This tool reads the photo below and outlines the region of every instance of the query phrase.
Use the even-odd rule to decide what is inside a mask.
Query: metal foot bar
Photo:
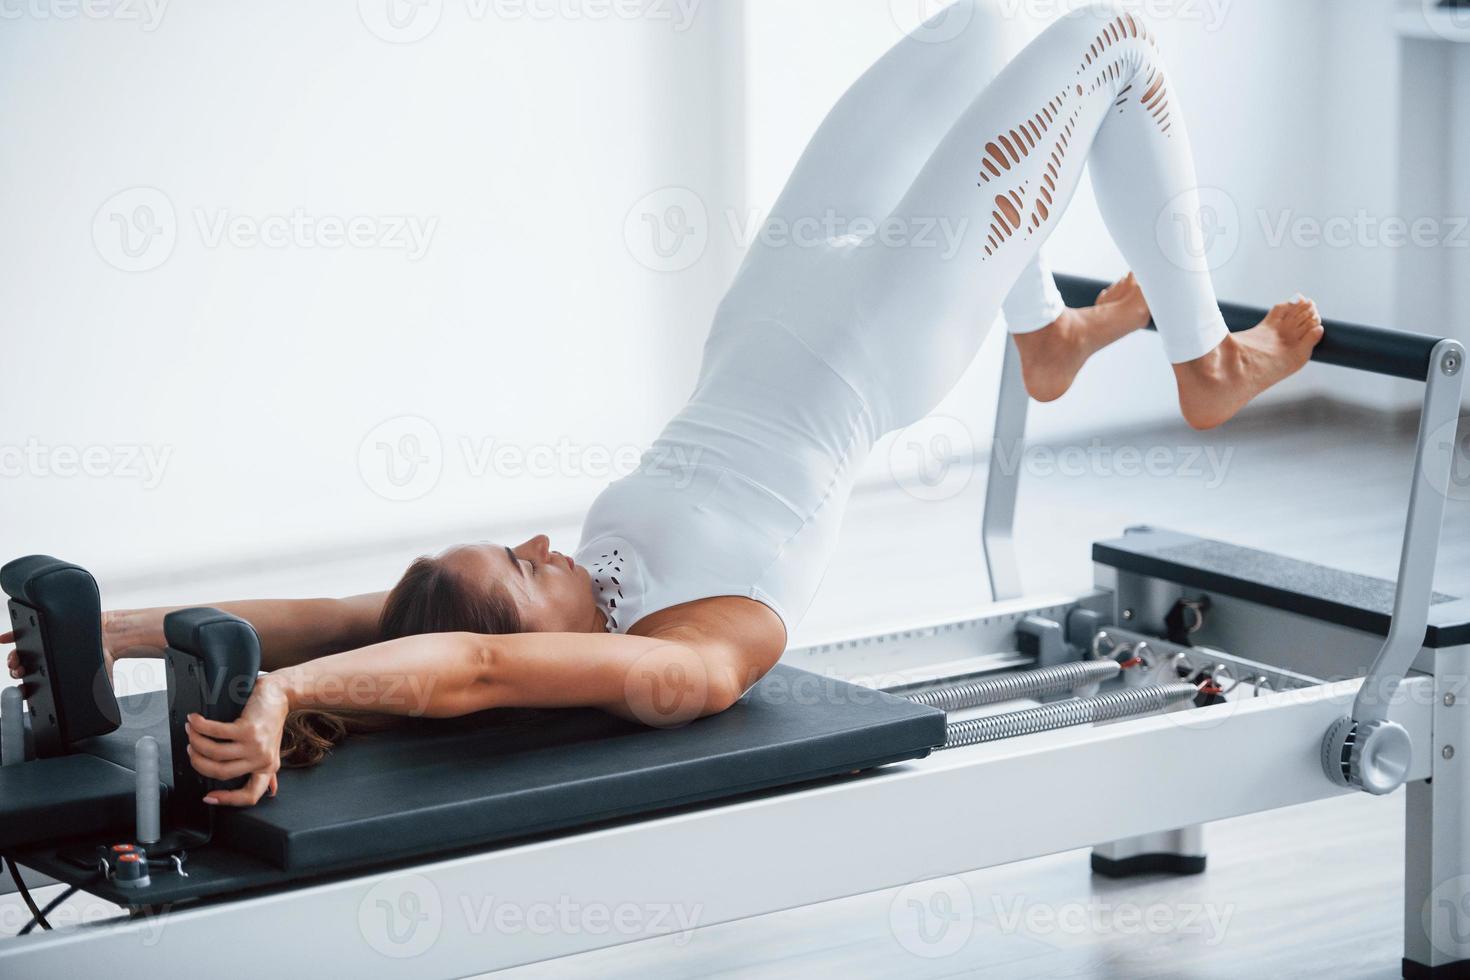
[[[1070,692],[1076,689],[1115,678],[1123,668],[1115,661],[1104,659],[1063,664],[1011,674],[1001,677],[956,684],[902,695],[912,701],[949,712],[1022,698],[1032,698]]]
[[[1194,698],[1199,692],[1191,683],[1172,684],[1113,692],[1093,698],[1079,699],[954,723],[948,725],[945,749],[955,748],[1069,727],[1118,719],[1157,711]]]

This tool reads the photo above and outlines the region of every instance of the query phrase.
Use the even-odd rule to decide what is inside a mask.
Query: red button
[[[114,844],[111,849],[115,852],[131,852],[137,850],[134,844]]]
[[[139,856],[135,853],[124,853],[117,859],[121,862],[137,862],[141,860]]]

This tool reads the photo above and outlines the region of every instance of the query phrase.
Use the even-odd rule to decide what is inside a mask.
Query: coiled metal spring
[[[1154,687],[1136,688],[1112,692],[1092,698],[1077,699],[948,724],[945,749],[966,746],[1157,711],[1193,698],[1199,693],[1194,685],[1182,682]]]
[[[1050,694],[1069,692],[1083,686],[1108,680],[1117,676],[1122,667],[1115,660],[1104,659],[1068,663],[992,678],[943,687],[906,695],[909,700],[948,712],[1021,698],[1035,698]]]

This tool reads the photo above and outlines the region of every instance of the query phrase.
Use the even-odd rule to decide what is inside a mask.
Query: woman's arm
[[[372,644],[378,637],[378,624],[387,593],[382,592],[337,599],[271,600],[248,600],[217,604],[217,608],[251,622],[261,640],[262,670],[277,670],[320,657]],[[102,615],[103,645],[108,660],[162,657],[166,644],[163,622],[166,615],[185,606],[105,611]],[[8,669],[13,679],[22,676],[17,652],[12,650],[8,657]],[[0,644],[14,643],[14,634],[0,632]]]
[[[195,768],[208,777],[228,779],[250,774],[252,779],[240,790],[210,792],[208,802],[252,806],[272,784],[280,765],[281,734],[288,711],[304,708],[365,711],[424,717],[452,717],[500,707],[593,707],[656,727],[675,727],[728,708],[773,665],[780,651],[754,654],[723,638],[681,637],[680,641],[627,635],[542,633],[493,636],[457,633],[407,637],[307,662],[261,677],[240,720],[229,724],[189,716],[190,757]]]
[[[387,593],[381,592],[338,599],[252,600],[220,603],[217,608],[246,620],[254,627],[261,641],[263,670],[277,670],[315,658],[371,644],[377,639],[377,625]],[[144,609],[107,611],[103,615],[104,641],[114,658],[161,656],[166,644],[163,627],[164,616],[182,607],[160,607]]]

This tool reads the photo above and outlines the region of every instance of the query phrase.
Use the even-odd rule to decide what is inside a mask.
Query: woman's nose
[[[549,547],[550,541],[548,536],[543,534],[535,537],[531,540],[530,544],[537,556],[538,560],[544,561],[548,556],[550,551]]]

